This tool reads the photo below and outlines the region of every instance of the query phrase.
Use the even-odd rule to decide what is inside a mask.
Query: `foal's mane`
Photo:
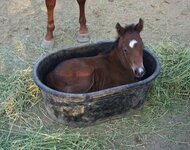
[[[129,24],[131,25],[126,25],[124,28],[124,34],[127,32],[131,32],[135,31],[135,24]],[[117,39],[116,39],[114,44],[112,48],[113,48],[117,47],[119,40],[120,36],[118,35]]]
[[[124,28],[124,34],[127,32],[134,32],[135,30],[135,24],[130,24],[132,25],[126,25]],[[118,36],[115,42],[114,46],[117,46],[119,41],[120,37]]]
[[[130,24],[132,25],[126,25],[124,28],[124,34],[127,32],[134,32],[135,30],[135,24]],[[115,41],[111,49],[111,50],[106,51],[101,53],[102,54],[106,54],[110,52],[115,49],[118,45],[119,39],[120,39],[119,34]]]

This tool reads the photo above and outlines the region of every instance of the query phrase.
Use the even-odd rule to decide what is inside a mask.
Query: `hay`
[[[0,75],[0,137],[0,149],[79,149],[98,149],[117,148],[114,143],[119,143],[119,147],[125,149],[132,149],[136,147],[142,147],[148,141],[148,137],[159,134],[164,140],[175,144],[190,144],[184,140],[182,142],[176,138],[174,133],[183,134],[190,126],[189,120],[183,118],[183,122],[177,122],[170,125],[168,122],[173,114],[181,117],[185,117],[184,114],[180,114],[181,111],[189,113],[190,108],[190,104],[189,100],[190,94],[190,48],[186,46],[182,46],[169,41],[162,43],[157,47],[153,46],[149,46],[152,51],[158,56],[161,62],[162,66],[161,74],[159,76],[151,90],[143,110],[132,116],[129,116],[118,121],[112,121],[112,123],[107,123],[97,126],[85,129],[67,130],[68,129],[53,126],[54,130],[50,129],[46,129],[45,125],[39,116],[34,112],[33,114],[27,113],[28,109],[33,108],[41,100],[41,96],[39,96],[39,90],[31,79],[31,67],[23,70],[18,70],[12,74],[8,75]],[[159,133],[162,131],[169,133],[163,136]],[[134,138],[140,140],[140,144],[134,142]]]
[[[0,86],[0,93],[1,93],[0,97],[1,101],[0,101],[2,106],[4,106],[5,107],[1,107],[0,110],[1,113],[5,113],[7,116],[8,117],[12,117],[18,113],[19,113],[25,110],[30,107],[34,106],[40,99],[38,95],[39,94],[39,90],[37,86],[34,83],[31,77],[31,72],[32,72],[31,68],[28,68],[24,70],[18,70],[12,74],[10,75],[0,75],[0,81],[1,79]]]

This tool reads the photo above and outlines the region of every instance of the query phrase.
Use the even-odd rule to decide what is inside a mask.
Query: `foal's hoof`
[[[89,34],[78,34],[77,39],[78,42],[81,43],[89,42],[90,41],[90,37]]]
[[[48,41],[44,39],[43,40],[41,44],[41,47],[45,49],[49,49],[53,48],[54,44],[54,40],[53,39],[49,41]]]

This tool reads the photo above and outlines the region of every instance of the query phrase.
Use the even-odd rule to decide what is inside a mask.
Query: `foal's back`
[[[47,81],[48,86],[59,91],[66,92],[75,93],[79,93],[90,92],[104,89],[119,85],[128,83],[133,82],[133,73],[129,70],[125,70],[127,69],[123,68],[119,61],[117,61],[117,58],[113,58],[106,54],[102,54],[92,57],[76,58],[68,60],[65,61],[59,64],[53,71],[48,74]]]

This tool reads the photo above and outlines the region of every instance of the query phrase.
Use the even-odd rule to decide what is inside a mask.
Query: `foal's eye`
[[[124,52],[128,52],[128,48],[124,48]]]

